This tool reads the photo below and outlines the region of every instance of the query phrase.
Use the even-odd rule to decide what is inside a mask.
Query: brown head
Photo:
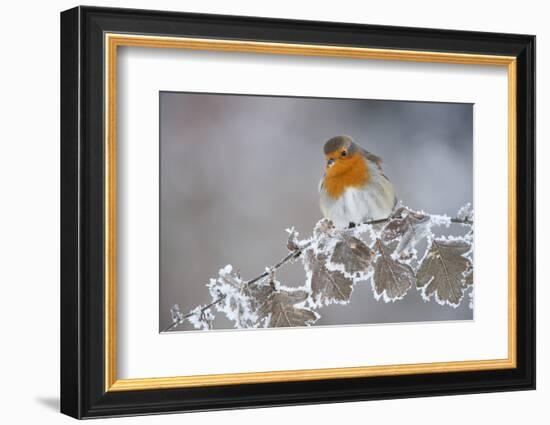
[[[324,186],[331,196],[338,197],[346,187],[353,186],[361,186],[367,183],[369,179],[369,171],[361,148],[348,136],[337,136],[328,140],[324,146],[324,152],[326,161],[326,168]]]

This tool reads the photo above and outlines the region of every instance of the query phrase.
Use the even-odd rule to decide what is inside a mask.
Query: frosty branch
[[[219,271],[217,278],[211,279],[207,285],[212,301],[205,305],[200,305],[184,315],[177,304],[171,308],[172,324],[162,331],[170,331],[187,322],[197,329],[212,329],[216,311],[223,314],[239,328],[310,326],[321,317],[317,310],[329,304],[349,304],[355,285],[369,281],[376,301],[393,302],[401,299],[415,286],[425,301],[435,300],[439,304],[458,307],[468,289],[472,298],[473,276],[472,254],[473,244],[473,211],[469,203],[453,217],[430,214],[400,207],[390,217],[369,221],[349,229],[337,229],[328,221],[323,219],[316,224],[311,237],[300,240],[298,232],[294,228],[288,229],[287,255],[259,275],[249,280],[242,279],[239,272],[229,265]],[[306,274],[304,285],[297,287],[285,286],[276,279],[276,270],[299,259],[302,263]],[[451,224],[459,224],[460,228],[456,235],[434,234],[434,228],[450,229]]]

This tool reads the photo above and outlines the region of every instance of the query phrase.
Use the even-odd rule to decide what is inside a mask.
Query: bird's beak
[[[334,164],[335,160],[333,159],[328,159],[327,162],[327,168],[329,168]]]

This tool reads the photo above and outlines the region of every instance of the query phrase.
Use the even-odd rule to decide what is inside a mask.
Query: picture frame
[[[61,412],[79,419],[83,418],[305,404],[535,389],[535,36],[490,33],[198,14],[79,6],[61,13]],[[119,377],[117,306],[121,295],[117,291],[117,217],[117,204],[122,188],[117,186],[117,123],[121,115],[116,95],[120,85],[117,54],[121,47],[224,52],[234,54],[284,55],[289,58],[302,57],[388,61],[407,63],[478,65],[501,67],[507,72],[508,161],[506,217],[508,229],[507,264],[500,265],[508,271],[506,336],[508,354],[505,358],[364,366],[315,368],[177,376],[147,376],[129,379]]]

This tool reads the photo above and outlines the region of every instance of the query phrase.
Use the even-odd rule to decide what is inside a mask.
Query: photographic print
[[[531,35],[369,25],[79,6],[61,13],[61,412],[76,418],[104,417],[478,393],[535,389],[535,37]]]
[[[357,99],[314,98],[208,93],[160,92],[160,332],[375,324],[473,319],[473,104]]]

